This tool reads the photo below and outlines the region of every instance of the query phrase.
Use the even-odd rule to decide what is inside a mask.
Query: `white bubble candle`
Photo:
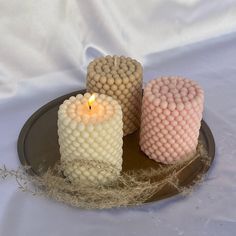
[[[65,164],[63,165],[64,173],[70,181],[77,183],[78,182],[88,184],[104,184],[109,183],[118,177],[122,168],[122,157],[123,133],[122,112],[121,107],[117,101],[106,95],[92,94],[86,93],[84,96],[80,94],[76,96],[73,96],[63,102],[58,111],[58,131],[61,159]],[[102,168],[104,164],[110,168]]]

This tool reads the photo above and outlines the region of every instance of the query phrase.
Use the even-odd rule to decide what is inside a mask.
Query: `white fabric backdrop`
[[[78,69],[85,71],[88,61],[95,56],[102,54],[123,54],[132,56],[142,61],[146,55],[216,36],[236,30],[236,0],[216,0],[212,1],[198,0],[150,0],[146,1],[128,0],[113,1],[107,0],[39,0],[28,0],[24,1],[12,0],[8,1],[0,0],[0,72],[6,78],[0,78],[0,82],[5,84],[9,92],[15,89],[19,80],[23,78],[31,78],[42,74],[65,70]]]
[[[16,149],[17,137],[23,124],[32,113],[47,102],[56,97],[84,87],[86,67],[89,60],[98,55],[106,53],[128,54],[137,58],[144,64],[144,76],[145,82],[159,75],[182,75],[198,81],[205,90],[206,98],[204,118],[211,127],[216,140],[217,150],[215,161],[204,184],[196,189],[192,195],[186,198],[178,197],[146,206],[132,209],[117,209],[98,211],[85,211],[69,207],[45,198],[33,197],[29,194],[20,192],[14,180],[0,181],[0,236],[67,235],[179,235],[208,236],[215,235],[234,236],[236,231],[236,214],[235,210],[236,188],[235,160],[236,148],[236,105],[236,82],[235,78],[236,70],[235,58],[236,52],[236,33],[194,44],[190,43],[235,30],[234,21],[236,5],[235,1],[186,1],[182,0],[164,1],[149,1],[134,7],[128,5],[137,1],[120,1],[116,3],[111,1],[36,1],[30,0],[22,2],[12,0],[10,1],[0,1],[0,119],[0,167],[4,164],[10,168],[17,168],[19,164]],[[163,51],[183,44],[190,44],[184,47]]]

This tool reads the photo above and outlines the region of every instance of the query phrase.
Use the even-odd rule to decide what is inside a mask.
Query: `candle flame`
[[[91,111],[91,107],[95,100],[95,94],[92,94],[88,101],[89,108]]]

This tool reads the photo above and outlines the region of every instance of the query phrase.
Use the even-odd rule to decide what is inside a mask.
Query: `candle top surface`
[[[170,77],[162,77],[158,79],[151,80],[146,86],[144,91],[147,98],[152,102],[157,105],[161,103],[163,103],[163,107],[165,105],[172,104],[187,105],[187,106],[191,103],[198,102],[198,100],[202,100],[204,98],[204,94],[203,90],[195,81],[187,79],[180,77],[176,77],[172,76]]]
[[[142,65],[136,60],[129,57],[119,56],[112,56],[108,55],[110,56],[101,57],[97,58],[88,64],[88,73],[94,75],[95,73],[97,77],[100,76],[106,76],[106,78],[113,78],[115,79],[120,77],[123,78],[129,77],[130,75],[134,75],[138,76],[138,75],[142,74]]]
[[[113,117],[114,113],[120,112],[121,114],[121,108],[117,101],[106,95],[94,93],[95,94],[85,93],[84,96],[81,94],[76,95],[78,96],[73,96],[63,102],[63,103],[60,107],[59,112],[63,114],[64,112],[65,116],[65,117],[69,117],[72,121],[79,123],[89,124],[93,124],[102,123],[108,120],[112,117]]]

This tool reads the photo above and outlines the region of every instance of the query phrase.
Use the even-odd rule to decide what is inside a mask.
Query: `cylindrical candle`
[[[118,101],[122,108],[123,116],[123,130],[125,135],[132,133],[139,128],[140,124],[141,105],[142,95],[142,80],[143,76],[142,67],[140,63],[135,60],[128,57],[108,56],[98,58],[93,61],[88,65],[87,82],[87,92],[95,92],[105,94],[111,96]]]
[[[58,130],[61,159],[63,163],[64,173],[71,181],[76,183],[80,182],[87,184],[104,184],[109,183],[117,178],[122,168],[122,156],[123,134],[122,111],[120,106],[117,101],[108,96],[95,94],[91,98],[91,94],[87,93],[84,96],[80,94],[71,97],[63,102],[58,111]],[[95,102],[91,100],[95,98]],[[109,169],[105,167],[109,165]]]
[[[199,131],[201,123],[203,109],[204,95],[203,91],[196,82],[180,77],[161,77],[163,78],[153,80],[148,83],[144,91],[142,106],[140,141],[141,150],[150,158],[166,164],[172,164],[179,161],[183,161],[190,157],[195,153],[198,142]]]

